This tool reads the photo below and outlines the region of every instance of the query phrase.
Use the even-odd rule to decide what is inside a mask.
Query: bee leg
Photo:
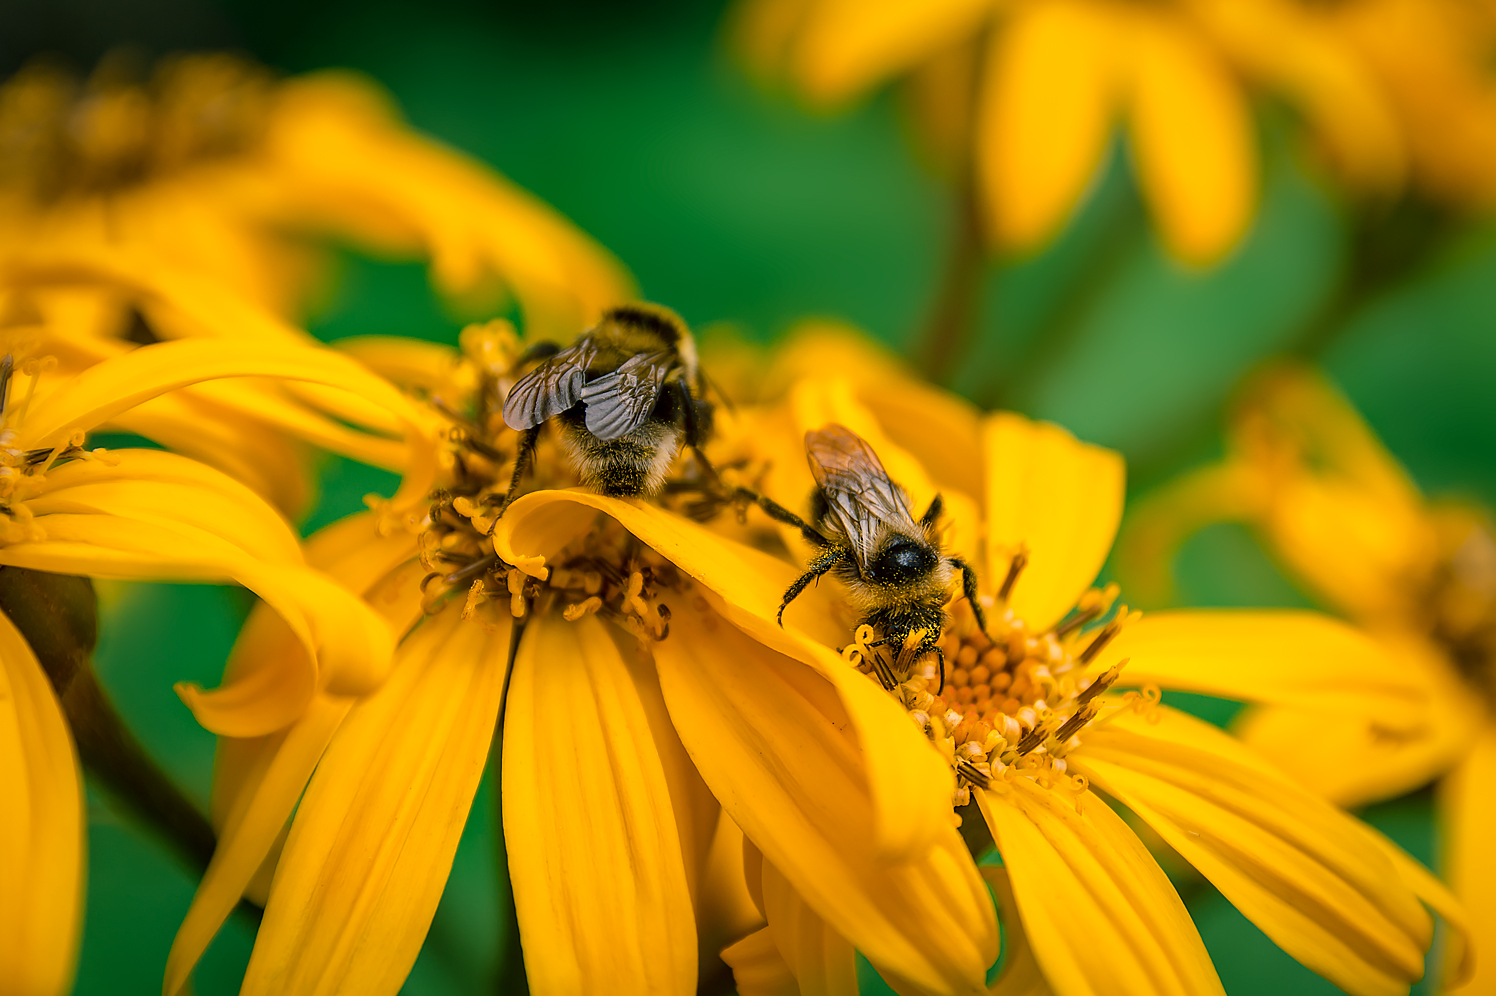
[[[695,459],[711,483],[713,489],[720,494],[725,492],[725,488],[715,468],[701,449],[702,438],[701,427],[698,421],[696,404],[684,380],[675,380],[672,389],[676,395],[681,412],[685,444],[690,448]]]
[[[931,502],[927,510],[920,520],[920,526],[928,528],[935,524],[942,513],[943,509],[943,499],[941,495],[937,493]]]
[[[805,539],[817,548],[827,548],[831,542],[817,530],[796,514],[765,496],[743,487],[737,487],[733,493],[733,497],[755,503],[768,515],[775,520],[798,528]]]
[[[810,584],[829,571],[848,556],[848,550],[834,545],[827,545],[810,563],[805,571],[786,591],[776,619],[782,627],[782,614],[789,604]]]
[[[986,626],[984,610],[978,599],[977,580],[974,570],[960,556],[949,556],[946,561],[950,566],[961,571],[963,579],[963,592],[974,614],[982,632],[986,634]]]
[[[501,517],[508,506],[515,498],[524,475],[534,460],[536,444],[541,427],[537,426],[525,430],[520,434],[515,465],[508,490],[495,518]]]
[[[936,695],[942,694],[944,685],[946,678],[946,663],[943,648],[937,645],[933,650],[937,657],[939,664],[939,683],[937,687]]]

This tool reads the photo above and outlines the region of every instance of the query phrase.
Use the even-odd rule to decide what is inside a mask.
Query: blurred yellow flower
[[[629,280],[615,261],[557,214],[487,168],[408,129],[375,83],[350,74],[329,72],[281,81],[254,65],[226,55],[196,55],[164,60],[147,80],[121,59],[106,59],[85,84],[41,63],[27,68],[0,89],[0,258],[35,251],[105,253],[196,270],[290,318],[299,317],[316,271],[308,237],[345,239],[377,253],[429,258],[434,284],[445,294],[494,307],[496,292],[512,294],[531,331],[568,337],[629,291]],[[133,328],[128,311],[114,315],[112,335],[130,337]]]
[[[1496,80],[1490,69],[1496,23],[1487,10],[1451,0],[1356,0],[1328,5],[1296,0],[1173,0],[1158,5],[1102,0],[875,0],[742,0],[734,27],[735,41],[749,63],[763,75],[786,78],[815,104],[838,104],[890,78],[909,77],[915,112],[935,147],[966,161],[980,195],[983,220],[993,242],[1012,249],[1027,250],[1052,237],[1072,213],[1097,171],[1117,120],[1126,120],[1137,177],[1169,249],[1185,262],[1210,263],[1232,250],[1251,222],[1258,193],[1258,156],[1248,97],[1255,88],[1286,99],[1306,121],[1318,145],[1352,191],[1377,194],[1396,193],[1411,178],[1433,198],[1459,205],[1489,206],[1496,192]]]
[[[901,399],[901,379],[854,343],[823,334],[785,354],[794,369],[817,371],[792,386],[781,425],[763,424],[752,439],[769,464],[761,479],[769,494],[796,509],[810,493],[811,477],[791,456],[805,430],[838,421],[868,441],[918,509],[940,491],[950,512],[945,547],[979,566],[989,625],[984,635],[962,602],[944,639],[949,682],[941,689],[933,659],[893,692],[956,777],[955,806],[974,800],[997,845],[1004,868],[987,872],[999,893],[1012,892],[1004,928],[1019,930],[1045,983],[1056,993],[1219,991],[1220,982],[1182,903],[1137,836],[1094,791],[1099,788],[1146,823],[1288,953],[1350,993],[1396,992],[1420,977],[1433,928],[1415,893],[1459,922],[1458,908],[1434,878],[1370,830],[1303,789],[1222,731],[1157,703],[1158,685],[1268,702],[1313,702],[1347,711],[1385,711],[1424,698],[1369,638],[1323,616],[1286,612],[1110,614],[1117,589],[1086,589],[1110,548],[1123,503],[1123,467],[1117,454],[1078,442],[1059,427],[946,403],[922,415]],[[768,861],[761,880],[769,933],[791,974],[854,979],[849,948],[816,942],[817,930],[845,936],[842,924],[811,897],[781,906],[786,921],[777,926]],[[766,944],[745,942],[724,956],[768,977]],[[858,633],[844,653],[870,675],[871,636]],[[831,630],[850,635],[858,618],[844,602],[833,613]],[[816,624],[796,602],[784,615],[787,628]],[[1359,701],[1337,684],[1350,673],[1364,677]],[[1142,694],[1110,691],[1118,683],[1145,686]],[[825,369],[875,372],[828,379]],[[774,593],[758,605],[767,614],[779,601]],[[936,455],[963,454],[958,464]]]
[[[366,692],[380,683],[393,655],[392,635],[367,605],[306,564],[295,533],[280,514],[249,489],[222,473],[177,454],[148,450],[86,449],[85,434],[103,421],[186,384],[222,377],[273,376],[354,393],[420,429],[406,400],[352,361],[324,349],[255,347],[205,341],[153,345],[97,363],[78,376],[59,376],[53,358],[27,355],[27,338],[11,327],[0,333],[0,532],[0,567],[108,579],[237,581],[259,594],[293,633],[286,672],[317,688],[348,694]],[[0,780],[6,796],[0,815],[0,973],[7,991],[54,995],[69,992],[81,918],[84,839],[81,772],[57,695],[17,624],[0,612]],[[417,477],[410,482],[418,495],[430,485]],[[35,619],[20,618],[21,629],[37,625]]]
[[[265,916],[244,984],[244,993],[397,992],[413,963],[435,911],[501,715],[503,823],[529,983],[532,992],[695,992],[699,937],[717,936],[706,869],[718,825],[740,827],[802,893],[814,897],[883,968],[937,993],[976,992],[997,952],[996,925],[985,888],[948,818],[952,776],[894,702],[822,644],[777,628],[766,608],[794,575],[792,566],[650,504],[573,490],[554,440],[542,438],[535,486],[495,522],[517,439],[499,415],[518,341],[501,323],[464,332],[465,363],[424,346],[377,340],[360,344],[359,354],[407,383],[422,385],[455,420],[447,483],[419,522],[374,511],[346,519],[311,538],[307,558],[372,604],[404,638],[384,689],[358,700],[290,684],[282,677],[286,627],[267,612],[251,616],[225,677],[225,708],[194,710],[222,739],[213,800],[221,841],[167,962],[166,993],[179,993],[213,934],[244,892],[266,899]]]
[[[1477,949],[1475,977],[1457,992],[1487,992],[1496,982],[1496,867],[1490,856],[1496,777],[1496,538],[1489,515],[1464,504],[1428,501],[1342,396],[1314,372],[1283,367],[1252,383],[1231,421],[1226,459],[1182,476],[1142,502],[1124,534],[1119,565],[1155,600],[1170,597],[1170,566],[1180,542],[1212,521],[1239,521],[1253,525],[1292,575],[1381,644],[1427,707],[1373,712],[1326,703],[1280,703],[1244,713],[1239,732],[1248,742],[1300,781],[1340,804],[1356,805],[1401,794],[1445,775],[1440,794],[1446,873],[1468,910]],[[1359,695],[1382,677],[1347,674],[1343,695]]]

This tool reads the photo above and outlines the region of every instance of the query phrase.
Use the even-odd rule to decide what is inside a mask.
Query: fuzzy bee
[[[795,526],[819,551],[785,593],[778,613],[781,626],[784,610],[807,586],[830,571],[847,585],[853,605],[880,637],[869,646],[889,646],[895,656],[892,667],[880,657],[873,662],[885,687],[892,688],[924,655],[933,652],[939,657],[941,687],[944,681],[944,654],[940,644],[953,572],[961,572],[964,595],[985,632],[984,612],[977,598],[977,578],[972,568],[959,557],[943,553],[936,527],[944,505],[938,494],[918,521],[913,518],[906,491],[890,479],[877,455],[864,440],[842,425],[832,424],[806,433],[807,458],[816,483],[810,523],[763,496],[749,495],[773,518]]]
[[[691,448],[709,479],[716,475],[699,448],[711,428],[713,406],[704,398],[706,381],[698,365],[694,341],[684,322],[670,308],[635,302],[608,310],[597,325],[563,350],[549,343],[525,357],[542,361],[510,388],[503,406],[504,423],[520,433],[519,452],[505,505],[516,495],[522,478],[532,461],[540,426],[554,418],[566,456],[586,485],[605,495],[623,497],[657,495],[682,444]]]

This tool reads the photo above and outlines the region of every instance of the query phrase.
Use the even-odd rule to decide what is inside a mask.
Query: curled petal
[[[731,967],[739,996],[801,996],[795,977],[780,952],[768,927],[763,927],[722,950],[722,959]]]
[[[901,706],[822,643],[807,638],[794,628],[802,624],[828,643],[847,637],[832,625],[830,611],[811,611],[815,594],[807,591],[786,614],[786,628],[776,622],[780,596],[798,573],[789,565],[652,506],[574,490],[534,492],[513,502],[493,534],[499,557],[538,577],[545,577],[544,560],[593,523],[596,511],[605,512],[700,584],[719,611],[736,627],[830,683],[852,723],[861,750],[868,755],[867,774],[876,808],[872,827],[877,846],[893,860],[918,853],[947,827],[952,780],[949,769],[929,747]]]
[[[978,992],[987,966],[996,957],[997,939],[990,901],[955,831],[946,823],[924,850],[892,859],[880,853],[867,829],[874,817],[874,799],[868,783],[873,762],[835,687],[802,663],[768,648],[711,612],[675,611],[669,638],[654,647],[664,697],[683,743],[727,813],[817,915],[879,967],[936,993]],[[842,662],[841,666],[886,699],[880,689]],[[915,743],[918,752],[934,755],[926,746]],[[906,717],[896,721],[913,729]]]
[[[762,891],[770,932],[797,982],[802,996],[856,996],[858,991],[855,951],[849,942],[822,920],[801,898],[786,878],[770,862],[764,862],[762,869]]]
[[[1451,992],[1469,996],[1489,991],[1496,978],[1496,857],[1490,845],[1491,828],[1496,822],[1496,736],[1488,726],[1477,739],[1470,754],[1441,791],[1440,806],[1448,836],[1447,878],[1467,909],[1469,950],[1461,954],[1455,937],[1446,947],[1444,969]]]

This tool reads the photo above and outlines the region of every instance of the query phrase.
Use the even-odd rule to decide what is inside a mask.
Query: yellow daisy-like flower
[[[1239,732],[1244,739],[1309,787],[1346,806],[1392,797],[1444,776],[1439,799],[1447,875],[1468,909],[1477,951],[1475,976],[1458,992],[1487,992],[1496,981],[1496,875],[1486,843],[1494,826],[1490,800],[1496,789],[1496,727],[1491,723],[1496,694],[1496,539],[1489,516],[1466,505],[1428,501],[1346,401],[1317,374],[1287,367],[1261,376],[1244,397],[1233,421],[1223,462],[1191,472],[1144,501],[1124,535],[1121,564],[1153,598],[1168,598],[1171,556],[1186,536],[1214,521],[1239,521],[1254,525],[1290,573],[1376,640],[1398,664],[1398,680],[1415,687],[1426,707],[1387,713],[1326,703],[1286,702],[1244,713]],[[1346,695],[1360,695],[1378,675],[1347,675]],[[1328,762],[1305,764],[1306,754]]]
[[[984,634],[961,603],[943,645],[949,681],[942,687],[933,659],[893,691],[956,777],[955,805],[974,800],[996,843],[1004,867],[987,872],[1004,904],[1004,930],[1019,931],[1033,961],[998,983],[1001,992],[1020,992],[1030,968],[1056,993],[1220,991],[1215,972],[1181,901],[1131,828],[1095,793],[1098,788],[1148,825],[1288,953],[1351,993],[1398,993],[1420,977],[1433,928],[1418,895],[1460,924],[1459,908],[1433,877],[1370,830],[1303,788],[1222,731],[1157,703],[1158,685],[1255,701],[1387,714],[1397,727],[1416,726],[1430,715],[1434,703],[1371,639],[1326,617],[1292,612],[1175,612],[1135,619],[1124,609],[1107,619],[1116,591],[1086,589],[1107,554],[1122,506],[1122,463],[1114,453],[1079,443],[1058,427],[950,406],[943,417],[920,416],[899,400],[901,383],[884,375],[878,382],[813,378],[793,387],[780,431],[786,441],[834,420],[867,440],[919,510],[940,491],[951,518],[944,546],[980,567],[989,626]],[[774,951],[793,976],[856,984],[850,947],[816,939],[847,935],[847,925],[810,896],[786,900],[768,861],[761,875],[768,939],[747,940],[725,956],[753,976],[773,978]],[[772,453],[764,487],[792,508],[810,491],[809,473],[791,466],[788,441]],[[844,602],[833,615],[831,628],[853,638],[844,652],[872,680],[873,636]],[[806,625],[797,600],[784,615],[787,628]],[[857,369],[857,350],[844,345],[838,369]],[[769,615],[781,595],[764,593],[756,610]],[[761,449],[775,432],[768,422],[753,437]],[[1115,694],[1118,683],[1144,685],[1143,693]],[[966,454],[959,465],[939,462],[944,451]],[[908,449],[893,442],[885,428],[896,426]],[[826,357],[826,342],[799,356]]]
[[[629,280],[615,261],[557,214],[492,171],[409,130],[374,83],[347,73],[326,73],[280,81],[259,67],[226,55],[196,55],[164,60],[148,80],[127,72],[122,60],[105,60],[86,84],[41,64],[24,70],[0,89],[0,256],[29,253],[33,247],[137,256],[210,274],[242,295],[297,318],[312,270],[303,235],[348,239],[377,252],[429,258],[434,282],[446,295],[493,298],[496,283],[514,296],[531,330],[567,337],[629,291]],[[129,335],[129,321],[118,321],[114,335]]]
[[[382,681],[394,650],[389,631],[367,605],[306,564],[295,533],[281,515],[241,483],[180,455],[156,451],[87,449],[84,434],[108,419],[187,384],[223,377],[277,377],[357,395],[407,424],[413,439],[424,431],[420,414],[402,396],[350,360],[325,350],[257,348],[203,341],[151,346],[102,362],[48,390],[56,364],[33,358],[16,362],[16,330],[7,328],[0,366],[0,568],[114,579],[237,582],[257,592],[294,634],[286,673],[312,686],[351,694],[367,692]],[[81,772],[57,695],[21,631],[38,623],[22,616],[18,624],[0,613],[0,773],[6,796],[0,823],[0,973],[9,991],[57,995],[69,991],[80,924],[84,845]],[[409,483],[419,495],[429,483],[416,478]],[[215,693],[200,694],[210,707],[218,703]]]
[[[1351,188],[1376,193],[1397,191],[1409,173],[1434,197],[1464,204],[1488,205],[1495,193],[1496,119],[1491,113],[1496,87],[1488,68],[1493,41],[1488,14],[1449,0],[1363,0],[1329,5],[1283,0],[1185,0],[1143,5],[1101,0],[940,0],[934,3],[905,0],[745,0],[734,33],[748,60],[763,73],[786,76],[815,103],[837,104],[895,76],[911,78],[915,109],[939,145],[970,159],[988,230],[998,244],[1024,250],[1047,240],[1066,221],[1097,171],[1116,120],[1126,119],[1139,182],[1170,250],[1187,262],[1208,263],[1228,252],[1247,230],[1257,199],[1258,165],[1247,89],[1260,88],[1291,101]]]
[[[245,690],[237,709],[197,715],[223,738],[212,806],[221,841],[167,962],[166,993],[180,993],[214,932],[245,892],[266,899],[265,914],[242,992],[396,992],[417,956],[440,895],[502,712],[502,816],[530,988],[539,993],[604,991],[690,993],[697,987],[698,938],[713,936],[708,865],[719,826],[738,826],[803,895],[813,896],[887,972],[939,993],[977,993],[997,952],[996,924],[987,892],[948,816],[953,777],[894,702],[822,643],[779,628],[764,612],[747,611],[793,579],[792,566],[646,502],[606,498],[573,487],[554,441],[542,439],[536,491],[521,497],[495,522],[518,441],[499,415],[518,343],[501,323],[464,332],[466,374],[425,347],[367,343],[364,354],[408,383],[426,383],[438,407],[458,414],[449,482],[419,523],[367,513],[331,526],[308,542],[308,559],[368,600],[404,638],[385,687],[363,700],[317,690],[295,715],[279,714],[285,623],[262,611],[251,617],[229,667],[224,688]]]

